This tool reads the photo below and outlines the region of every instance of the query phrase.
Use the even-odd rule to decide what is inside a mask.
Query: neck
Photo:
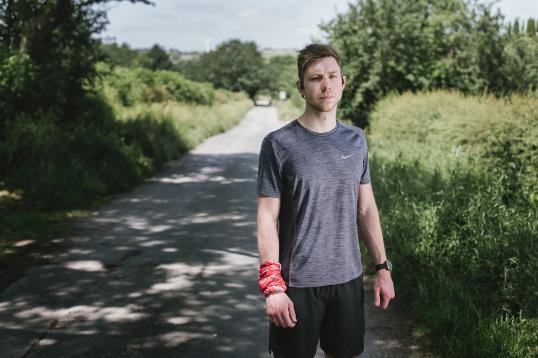
[[[308,129],[317,132],[327,132],[333,129],[336,125],[336,106],[332,111],[328,112],[322,112],[312,107],[307,104],[304,113],[297,119],[301,124]]]

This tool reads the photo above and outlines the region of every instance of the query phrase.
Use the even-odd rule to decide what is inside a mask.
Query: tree
[[[343,117],[351,119],[360,126],[367,126],[368,114],[377,100],[392,91],[396,92],[426,90],[441,88],[457,89],[466,93],[478,93],[486,89],[498,93],[504,91],[505,78],[500,69],[503,65],[503,39],[500,33],[502,14],[492,14],[491,5],[473,4],[466,0],[359,0],[349,5],[348,10],[327,23],[320,25],[329,40],[341,54],[348,80],[341,104]]]
[[[286,91],[289,95],[296,90],[295,86],[295,82],[298,77],[295,57],[291,55],[278,55],[270,58],[268,63],[266,66],[266,75],[267,81],[266,88],[274,94],[276,94],[281,90]]]
[[[527,35],[530,36],[535,37],[536,35],[536,24],[534,19],[533,18],[529,18],[527,22],[527,26],[526,31]]]
[[[101,49],[106,57],[106,62],[107,62],[113,65],[127,67],[134,67],[138,64],[140,55],[139,51],[134,50],[130,48],[128,44],[124,43],[119,46],[115,42],[110,44],[101,44]]]
[[[514,20],[513,31],[514,35],[518,35],[520,33],[520,29],[519,18],[516,17],[515,22]]]
[[[172,68],[172,64],[169,57],[168,53],[161,47],[157,43],[144,55],[148,59],[145,67],[146,67],[152,70],[168,70]]]
[[[502,94],[510,89],[505,86],[507,79],[502,70],[505,60],[503,53],[505,45],[505,41],[501,33],[502,21],[502,16],[498,11],[496,15],[491,13],[491,8],[485,6],[479,8],[480,13],[472,22],[473,30],[471,33],[474,45],[474,51],[470,49],[469,54],[475,57],[478,69],[477,76],[478,91],[490,90],[498,94]]]
[[[99,41],[92,36],[103,30],[107,23],[105,4],[112,0],[5,0],[0,7],[0,64],[2,74],[32,72],[27,75],[27,83],[20,85],[17,76],[6,76],[0,79],[0,120],[5,121],[21,114],[52,113],[66,125],[72,124],[78,119],[83,108],[84,84],[92,81],[95,77],[94,66],[95,62],[103,58],[103,54],[99,51]],[[128,0],[133,3],[137,2],[151,4],[150,0]]]
[[[187,78],[197,81],[209,82],[213,83],[216,87],[227,89],[233,91],[243,91],[247,93],[250,98],[254,100],[256,93],[262,88],[266,88],[268,79],[264,70],[265,64],[262,55],[258,50],[255,42],[242,42],[236,39],[219,44],[215,50],[205,53],[197,59],[181,65],[180,69]]]

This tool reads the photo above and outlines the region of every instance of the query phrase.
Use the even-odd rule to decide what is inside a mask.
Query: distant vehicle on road
[[[256,95],[255,98],[255,105],[258,106],[270,106],[272,102],[272,98],[270,95],[266,95],[265,94],[261,95]]]

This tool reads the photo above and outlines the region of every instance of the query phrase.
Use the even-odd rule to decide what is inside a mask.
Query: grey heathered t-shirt
[[[279,252],[279,260],[282,265],[282,276],[288,287],[312,287],[343,283],[358,277],[362,272],[358,240],[357,211],[359,184],[370,183],[370,177],[366,140],[363,130],[357,127],[337,122],[335,128],[328,132],[318,133],[305,128],[296,119],[265,136],[262,142],[259,159],[257,190],[259,195],[282,198],[278,220]]]

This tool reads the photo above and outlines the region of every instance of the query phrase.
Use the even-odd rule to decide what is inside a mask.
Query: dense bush
[[[5,116],[0,121],[0,126],[5,124],[9,118],[13,118],[16,114],[18,109],[26,105],[26,101],[30,98],[35,95],[36,88],[32,86],[37,76],[36,66],[32,62],[29,56],[24,54],[5,54],[5,56],[0,56],[0,115]],[[0,134],[0,139],[2,138],[2,134]]]
[[[434,348],[441,356],[504,357],[524,357],[538,353],[538,282],[535,274],[538,269],[538,150],[538,98],[514,96],[506,100],[496,100],[490,97],[467,97],[454,93],[443,92],[417,95],[392,96],[380,102],[373,113],[369,136],[375,193],[380,210],[387,249],[395,264],[394,278],[397,290],[411,302],[411,310],[427,329]]]
[[[163,84],[165,89],[171,96],[173,100],[190,103],[205,105],[211,105],[214,100],[214,92],[212,84],[200,82],[194,82],[186,79],[176,72],[168,71],[157,71],[155,78],[155,82]]]
[[[114,67],[113,69],[105,63],[98,64],[99,72],[103,78],[105,86],[112,90],[113,93],[108,93],[110,96],[115,97],[122,106],[131,106],[138,102],[163,102],[168,100],[203,105],[212,105],[215,96],[213,86],[209,83],[201,83],[188,80],[178,73],[171,71],[154,71],[142,68],[129,69],[121,67]]]
[[[25,204],[28,208],[41,209],[87,205],[95,198],[110,192],[125,189],[141,177],[136,171],[135,158],[129,155],[129,149],[121,140],[118,126],[111,112],[101,98],[87,98],[92,104],[92,110],[85,113],[86,117],[99,119],[98,123],[87,122],[78,126],[74,132],[65,131],[59,126],[55,117],[51,115],[42,117],[37,120],[21,116],[14,121],[9,122],[6,129],[6,139],[0,148],[5,167],[5,185],[12,190],[17,189],[23,191]]]

